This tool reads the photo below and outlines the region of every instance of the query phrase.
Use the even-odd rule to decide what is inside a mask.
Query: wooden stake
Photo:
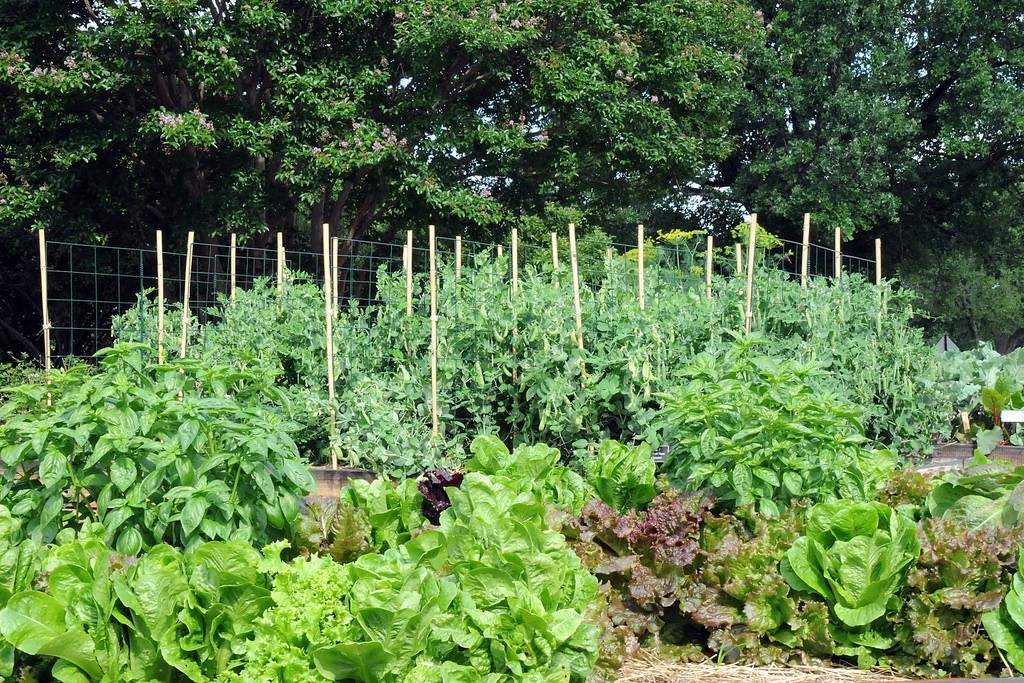
[[[706,296],[710,299],[712,295],[712,282],[713,250],[713,236],[708,234],[707,239],[705,272],[706,270]]]
[[[809,252],[810,220],[811,216],[809,212],[804,214],[802,247],[801,256],[801,287],[806,289],[807,285],[808,272]]]
[[[841,237],[842,239],[841,229],[837,227],[835,230],[834,247],[835,245],[834,258],[834,266],[835,280],[838,281],[840,279],[842,271],[842,256]]]
[[[277,232],[277,283],[278,291],[283,291],[284,268],[285,252],[282,232]]]
[[[558,251],[558,245],[557,234],[554,232],[550,233],[551,240],[551,244],[552,260],[553,270],[557,272],[559,268]]]
[[[164,287],[164,255],[162,230],[156,230],[157,290],[157,310],[158,364],[162,365],[165,360],[165,346],[164,342],[165,324],[164,316],[165,312],[164,305],[165,294]],[[232,269],[232,301],[234,298],[234,273]],[[231,265],[234,266],[233,249]],[[232,242],[234,242],[234,234],[232,234]]]
[[[455,240],[455,272],[457,281],[461,279],[462,259],[462,239],[460,234]]]
[[[500,245],[497,245],[497,255],[499,258],[503,256],[503,245],[498,244]]]
[[[511,248],[512,252],[511,256],[512,260],[512,290],[513,294],[517,294],[519,289],[518,256],[518,230],[513,227],[511,237]]]
[[[236,286],[237,264],[236,256],[237,244],[237,237],[235,233],[231,233],[230,237],[229,260],[230,282],[230,301],[234,304],[236,297]],[[161,233],[158,230],[158,235]]]
[[[48,374],[52,367],[51,346],[51,326],[48,307],[48,290],[47,257],[45,230],[40,228],[38,235],[39,243],[42,316],[42,327],[44,346],[44,369]]]
[[[333,286],[328,276],[332,269],[333,265],[331,261],[329,225],[324,223],[322,233],[322,250],[324,266],[324,287],[326,348],[327,382],[328,397],[331,405],[330,412],[331,459],[332,469],[338,469],[338,460],[337,453],[333,445],[336,429],[336,411],[333,404],[335,399],[334,347],[333,340],[333,322],[334,316],[332,302],[334,298]]]
[[[882,259],[881,240],[878,238],[875,239],[875,285],[880,286],[882,282]]]
[[[338,310],[340,306],[339,293],[339,271],[338,267],[339,253],[339,238],[334,236],[331,240],[332,253],[331,262],[331,292],[333,300],[333,310],[334,318],[337,319],[339,314]]]
[[[750,225],[748,245],[747,264],[746,312],[745,315],[745,329],[747,334],[750,334],[752,327],[752,319],[753,315],[752,308],[753,283],[756,241],[757,221],[757,214],[753,212],[750,216]]]
[[[185,359],[188,334],[188,329],[190,317],[189,303],[191,283],[193,253],[194,247],[194,232],[189,230],[187,240],[185,278],[184,283],[182,313],[182,326],[179,357]]]
[[[638,248],[638,285],[639,307],[641,310],[645,310],[645,282],[644,259],[644,228],[643,224],[638,224],[637,232],[638,232],[637,240]]]
[[[743,272],[742,249],[742,245],[738,241],[735,245],[735,252],[736,268],[735,273],[737,277]]]
[[[573,291],[575,318],[575,322],[577,330],[577,339],[578,347],[582,353],[584,349],[584,344],[582,326],[582,318],[580,294],[580,287],[578,267],[578,259],[575,227],[573,223],[569,223],[570,257],[573,282]]]
[[[430,288],[431,354],[431,395],[432,429],[433,436],[437,438],[439,434],[437,375],[438,347],[437,332],[437,311],[436,276],[435,225],[429,225],[429,268]]]
[[[406,290],[407,316],[412,316],[413,263],[413,234],[412,230],[407,230],[407,243],[406,248],[408,255],[408,260],[406,270]]]

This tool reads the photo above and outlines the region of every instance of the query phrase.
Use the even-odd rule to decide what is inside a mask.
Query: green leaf
[[[203,519],[209,506],[209,502],[204,498],[200,496],[196,496],[189,499],[185,504],[182,510],[180,522],[184,533],[186,537],[190,537]]]
[[[67,477],[69,470],[69,461],[67,456],[62,452],[55,450],[48,450],[41,460],[38,472],[39,476],[39,480],[44,486],[49,487],[59,483]]]
[[[385,680],[385,674],[392,663],[393,658],[385,649],[381,643],[372,642],[344,643],[329,647],[323,647],[313,651],[312,655],[318,672],[329,680],[351,680],[360,683],[376,683]]]
[[[742,463],[735,465],[730,479],[741,502],[750,500],[753,478],[750,467]]]
[[[111,482],[123,492],[127,490],[135,482],[138,472],[135,463],[129,459],[121,457],[114,461],[111,466],[110,475]]]
[[[976,436],[978,449],[983,454],[987,455],[993,452],[998,445],[1003,441],[1003,431],[999,428],[992,429],[985,429],[979,430]]]

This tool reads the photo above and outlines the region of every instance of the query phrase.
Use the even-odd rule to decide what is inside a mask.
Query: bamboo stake
[[[406,289],[407,317],[412,315],[413,256],[413,234],[412,230],[407,230],[407,243],[406,248],[408,255],[408,260],[406,270]]]
[[[330,412],[331,459],[332,469],[338,469],[338,460],[337,453],[333,445],[336,432],[336,410],[334,406],[335,393],[334,349],[333,338],[333,325],[334,315],[333,308],[334,290],[327,275],[335,265],[331,263],[329,224],[324,223],[322,233],[322,251],[324,263],[324,289],[327,378],[328,399],[331,405]]]
[[[880,286],[882,282],[882,259],[881,240],[877,237],[875,240],[875,285]]]
[[[753,316],[752,307],[753,283],[756,240],[757,222],[757,214],[753,212],[750,216],[750,225],[748,245],[747,264],[746,310],[745,317],[745,329],[747,334],[751,333]]]
[[[578,267],[578,258],[575,227],[574,223],[569,223],[570,257],[573,281],[573,289],[575,320],[577,331],[577,343],[581,353],[584,349],[584,345],[582,327],[582,319],[580,293],[580,287]]]
[[[179,356],[181,358],[185,358],[188,334],[188,329],[190,316],[189,305],[191,281],[194,243],[194,232],[189,230],[187,239],[186,260],[186,265],[183,295],[182,318],[182,327]]]
[[[51,326],[48,307],[48,290],[47,257],[45,230],[40,228],[38,236],[39,242],[42,315],[42,326],[44,346],[44,369],[48,374],[52,367],[51,346]]]
[[[742,273],[743,269],[742,252],[742,245],[738,241],[735,245],[735,252],[736,268],[735,273],[737,277]]]
[[[334,318],[338,319],[340,305],[339,292],[339,270],[338,266],[339,254],[339,238],[334,236],[331,240],[332,254],[331,261],[332,287],[333,309]]]
[[[285,252],[282,232],[277,232],[277,286],[279,292],[283,290],[284,268]]]
[[[457,281],[461,279],[462,259],[462,240],[461,235],[457,235],[455,241],[455,272]]]
[[[165,292],[164,287],[164,261],[163,238],[162,230],[156,230],[156,239],[157,279],[157,321],[158,353],[158,364],[163,365],[165,358],[164,332],[165,334],[164,305]],[[234,298],[234,270],[232,269],[232,301]],[[232,268],[235,260],[232,258]],[[234,233],[231,240],[234,241]]]
[[[801,287],[806,289],[807,285],[808,273],[809,251],[810,244],[809,240],[810,234],[810,221],[811,217],[810,213],[805,213],[804,217],[801,256]]]
[[[230,264],[229,268],[230,272],[230,301],[234,304],[236,297],[236,286],[237,264],[236,254],[237,246],[237,237],[235,233],[231,233],[230,238],[229,258]],[[158,235],[161,233],[158,230]]]
[[[842,256],[841,237],[842,239],[841,229],[837,227],[834,233],[834,275],[836,282],[840,279],[842,271]]]
[[[430,284],[431,358],[431,394],[432,428],[433,437],[437,438],[439,434],[438,407],[437,376],[438,347],[437,334],[437,308],[436,275],[435,230],[435,225],[429,225],[429,270]]]
[[[551,244],[552,260],[553,270],[557,272],[559,268],[558,249],[558,245],[557,234],[554,232],[550,233],[551,240]]]
[[[706,296],[710,299],[712,295],[712,282],[713,250],[713,235],[707,235],[707,246],[705,270],[706,272]]]
[[[512,260],[512,290],[513,294],[517,294],[519,289],[518,256],[518,230],[513,227],[511,237],[511,248],[512,252],[511,256]]]
[[[638,248],[638,281],[639,309],[645,310],[645,280],[644,257],[644,224],[638,224],[637,232],[638,232],[637,240]]]

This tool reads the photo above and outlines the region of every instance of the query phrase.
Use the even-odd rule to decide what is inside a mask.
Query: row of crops
[[[889,666],[907,675],[984,676],[1024,669],[1024,577],[1018,574],[1024,470],[978,458],[967,474],[930,478],[902,467],[973,412],[973,426],[961,438],[1009,439],[992,408],[1014,407],[1022,395],[1017,359],[978,352],[943,359],[911,328],[912,295],[850,277],[804,288],[767,269],[757,274],[754,334],[745,335],[740,284],[716,279],[713,295],[652,273],[642,310],[627,277],[610,278],[583,293],[584,349],[579,348],[570,290],[549,268],[523,274],[516,296],[508,288],[504,263],[485,258],[458,278],[442,272],[438,314],[440,435],[433,437],[430,416],[429,317],[423,302],[408,316],[403,280],[381,276],[381,304],[342,311],[336,324],[337,398],[327,399],[322,291],[297,276],[240,293],[195,330],[186,357],[159,365],[154,347],[124,342],[102,352],[95,364],[71,367],[5,390],[0,419],[0,677],[4,681],[340,681],[412,683],[614,681],[622,661],[648,649],[667,659]],[[356,480],[337,499],[302,501],[315,485],[308,466],[332,451],[381,475],[371,483]],[[122,330],[156,325],[151,306],[141,305],[119,321]],[[651,450],[669,444],[668,460],[656,469]],[[609,265],[627,274],[632,264],[624,258]]]

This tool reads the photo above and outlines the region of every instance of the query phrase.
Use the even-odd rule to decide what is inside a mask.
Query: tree
[[[321,223],[344,240],[343,261],[362,239],[390,240],[398,229],[435,223],[482,240],[518,225],[540,232],[543,222],[571,214],[593,223],[617,206],[661,194],[728,150],[725,128],[741,92],[739,57],[756,34],[751,11],[741,0],[603,2],[546,0],[479,3],[472,0],[43,0],[37,3],[0,0],[0,219],[13,254],[30,247],[28,230],[46,226],[57,239],[150,245],[154,229],[163,229],[168,244],[181,243],[186,229],[207,238],[233,231],[243,236],[281,230],[291,244],[319,244]]]
[[[760,217],[790,239],[799,239],[802,214],[812,212],[812,238],[827,241],[836,225],[867,256],[874,237],[884,238],[887,273],[896,265],[908,275],[960,251],[994,277],[1005,270],[991,244],[1014,244],[1021,222],[1024,151],[1024,4],[1019,0],[884,0],[880,2],[821,0],[778,0],[762,4],[758,11],[765,23],[765,42],[749,52],[747,96],[738,108],[732,134],[737,143],[732,155],[708,167],[688,192],[703,199],[702,210],[718,211],[723,225],[734,224],[744,211],[757,211]],[[938,288],[924,293],[934,316],[956,315],[941,279],[915,277],[920,286]]]
[[[734,1],[601,3],[534,0],[488,5],[468,1],[353,2],[345,0],[145,0],[52,0],[52,20],[42,28],[18,17],[4,20],[0,71],[5,103],[0,141],[6,178],[0,222],[23,226],[77,226],[83,234],[138,238],[156,226],[175,233],[192,228],[211,234],[282,228],[294,234],[302,215],[351,239],[392,230],[409,218],[505,228],[526,216],[543,215],[546,204],[586,206],[593,215],[623,203],[626,196],[654,196],[728,149],[723,133],[738,95],[739,54],[752,35],[750,10]]]

